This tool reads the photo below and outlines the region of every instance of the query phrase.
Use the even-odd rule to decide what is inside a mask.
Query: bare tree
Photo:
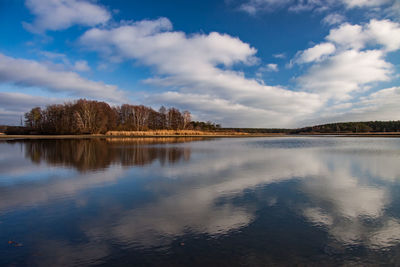
[[[191,113],[189,111],[185,110],[183,113],[183,129],[188,129],[190,127],[191,119]]]

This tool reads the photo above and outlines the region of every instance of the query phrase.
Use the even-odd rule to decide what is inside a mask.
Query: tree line
[[[188,111],[180,111],[179,109],[172,107],[168,109],[162,106],[158,111],[143,105],[134,105],[126,104],[112,107],[107,103],[93,100],[79,99],[79,100],[62,104],[49,105],[45,108],[35,107],[25,114],[25,130],[36,133],[43,134],[103,134],[110,130],[133,131],[160,130],[184,130],[188,129],[201,130],[215,130],[221,126],[208,122],[197,122],[191,120],[191,113]]]
[[[383,132],[400,132],[400,121],[368,121],[364,122],[351,122],[333,123],[306,127],[294,129],[274,128],[221,128],[220,131],[225,131],[244,132],[258,134],[276,133],[293,134],[321,133],[350,133]]]
[[[365,122],[353,122],[337,123],[333,123],[301,128],[292,130],[289,132],[293,134],[302,133],[354,133],[377,132],[400,132],[400,121],[367,121]]]

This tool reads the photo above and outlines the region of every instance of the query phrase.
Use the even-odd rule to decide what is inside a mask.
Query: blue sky
[[[33,107],[85,98],[102,100],[114,105],[125,103],[144,104],[157,109],[162,105],[191,110],[194,119],[215,121],[226,127],[296,127],[327,122],[371,120],[400,120],[400,0],[264,0],[164,1],[18,0],[1,0],[0,5],[0,124],[19,124],[21,115]]]

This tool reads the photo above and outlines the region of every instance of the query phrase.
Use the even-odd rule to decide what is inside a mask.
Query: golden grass
[[[175,143],[181,143],[197,141],[205,140],[205,138],[200,136],[196,137],[181,137],[183,136],[175,137],[124,137],[120,136],[117,138],[106,138],[105,140],[108,142],[115,144],[154,144]]]
[[[205,131],[187,130],[151,130],[147,131],[109,131],[105,134],[108,136],[211,136],[232,135],[248,135],[248,133],[232,132],[209,132]]]

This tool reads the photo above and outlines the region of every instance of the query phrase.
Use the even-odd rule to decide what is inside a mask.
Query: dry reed
[[[105,134],[111,136],[211,136],[232,135],[248,135],[248,133],[232,132],[209,132],[205,131],[187,130],[150,130],[148,131],[109,131]]]

